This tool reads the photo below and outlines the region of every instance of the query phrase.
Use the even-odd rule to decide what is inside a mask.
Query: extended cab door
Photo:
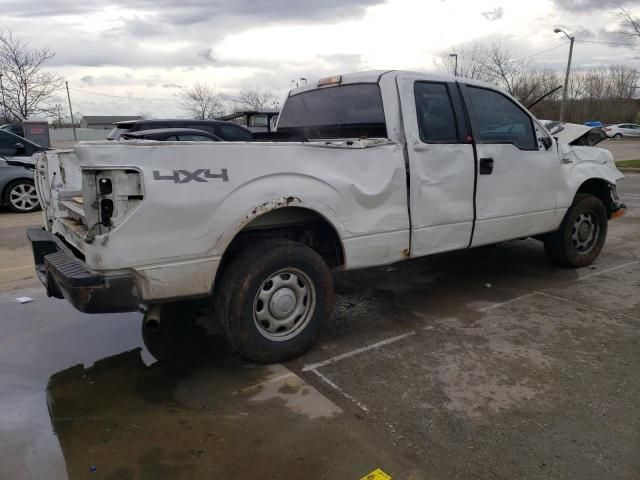
[[[411,236],[411,256],[417,256],[469,247],[474,216],[474,180],[475,170],[473,148],[467,127],[462,100],[456,84],[451,82],[425,80],[417,75],[406,75],[397,78],[400,95],[410,174],[410,193],[409,204],[412,228]]]
[[[541,233],[554,229],[558,189],[561,181],[561,162],[555,146],[547,133],[528,112],[506,95],[496,90],[473,85],[460,85],[471,122],[477,157],[476,220],[471,246],[487,244]]]

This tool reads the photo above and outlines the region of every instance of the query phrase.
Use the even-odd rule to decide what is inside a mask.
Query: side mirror
[[[21,143],[19,142],[15,144],[16,152],[16,156],[23,156],[27,154],[25,146]]]
[[[541,142],[545,148],[545,150],[549,150],[552,147],[553,143],[552,138],[548,136],[544,136],[541,138]]]

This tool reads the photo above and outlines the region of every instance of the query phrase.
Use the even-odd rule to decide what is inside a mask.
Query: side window
[[[453,143],[457,143],[460,137],[457,128],[456,120],[450,96],[448,90],[447,85],[443,83],[417,82],[414,87],[414,91],[418,124],[421,139],[426,142]]]
[[[224,140],[229,141],[248,141],[253,139],[251,133],[241,128],[230,125],[217,125],[217,135]]]
[[[513,144],[522,150],[538,150],[537,141],[534,132],[531,118],[518,106],[505,96],[495,91],[469,86],[467,89],[475,117],[477,130],[476,134],[477,140],[485,143],[502,144]]]
[[[252,115],[249,119],[249,126],[262,127],[266,127],[268,124],[268,120],[267,115],[263,114],[255,114],[257,115]]]
[[[16,139],[10,135],[0,133],[0,155],[4,155],[11,156],[15,155],[17,139]]]
[[[179,140],[178,136],[173,135],[168,137],[167,136],[166,141],[179,141]]]

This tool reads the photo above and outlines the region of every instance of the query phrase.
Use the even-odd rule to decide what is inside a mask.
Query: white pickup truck
[[[616,195],[616,181],[622,178],[608,150],[559,144],[523,106],[495,87],[477,81],[401,71],[370,71],[327,78],[291,91],[283,107],[274,141],[236,142],[196,142],[108,141],[79,143],[73,150],[41,153],[36,167],[36,182],[43,209],[44,229],[29,229],[37,271],[50,296],[65,298],[83,312],[144,311],[148,321],[182,314],[174,302],[211,298],[212,319],[223,327],[231,344],[245,357],[261,362],[277,362],[299,355],[310,348],[323,321],[330,316],[333,292],[331,270],[368,267],[531,236],[542,241],[551,259],[562,266],[579,267],[592,263],[604,246],[608,220],[625,213]]]

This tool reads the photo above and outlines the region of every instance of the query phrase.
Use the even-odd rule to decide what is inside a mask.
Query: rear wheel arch
[[[214,279],[213,288],[218,284],[227,265],[241,252],[246,245],[258,241],[272,239],[280,239],[298,242],[311,248],[321,256],[330,269],[341,268],[345,263],[345,252],[343,243],[336,227],[324,216],[316,211],[309,208],[296,206],[285,206],[264,213],[254,218],[239,231],[228,244],[223,254]]]

